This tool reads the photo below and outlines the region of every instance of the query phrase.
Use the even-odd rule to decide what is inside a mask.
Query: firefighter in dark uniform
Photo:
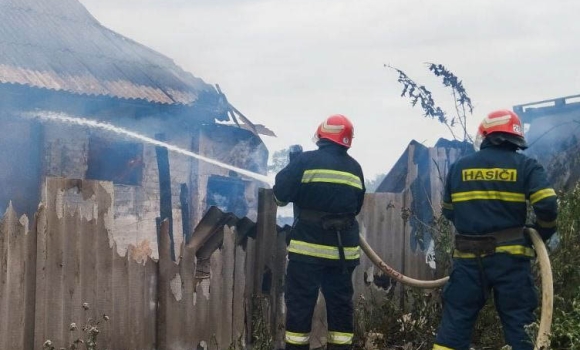
[[[443,203],[443,215],[454,223],[456,230],[452,274],[443,292],[443,315],[433,349],[469,349],[472,331],[479,312],[492,292],[495,305],[501,320],[506,343],[516,350],[533,350],[532,341],[525,331],[525,326],[535,322],[534,311],[538,304],[530,263],[535,254],[523,230],[526,223],[528,202],[533,208],[536,220],[534,226],[545,241],[556,231],[557,205],[556,193],[549,184],[544,168],[534,160],[516,151],[527,148],[520,120],[516,114],[508,110],[491,112],[480,125],[475,143],[477,152],[460,159],[450,167],[446,182]]]
[[[298,213],[290,235],[288,250],[289,259],[286,276],[285,299],[287,312],[285,337],[286,349],[309,349],[309,344],[313,313],[320,289],[324,296],[327,314],[328,334],[327,341],[329,349],[351,349],[353,337],[353,293],[352,274],[360,259],[359,228],[355,216],[361,211],[365,190],[363,174],[359,163],[346,153],[351,146],[354,131],[352,123],[343,115],[334,115],[327,118],[317,129],[315,139],[318,149],[302,153],[292,159],[288,165],[276,175],[273,191],[277,204],[283,206],[292,201]]]

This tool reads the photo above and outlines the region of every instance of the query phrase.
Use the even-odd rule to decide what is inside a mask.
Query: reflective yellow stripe
[[[285,206],[289,203],[287,202],[280,201],[275,195],[274,195],[274,200],[277,206]]]
[[[500,246],[496,247],[495,252],[498,253],[505,253],[509,254],[530,257],[535,257],[535,252],[532,248],[520,245],[507,245],[505,246]],[[463,252],[455,249],[453,253],[453,258],[477,258],[476,254]],[[484,253],[482,257],[486,256]]]
[[[436,344],[434,344],[432,349],[435,350],[455,350],[455,349],[448,347]]]
[[[536,220],[539,226],[543,228],[553,228],[557,226],[557,222],[556,220],[552,221],[544,221],[536,218]]]
[[[494,191],[469,191],[465,192],[460,192],[451,194],[452,202],[457,202],[475,200],[499,200],[513,202],[525,202],[525,194],[521,193],[510,192]]]
[[[531,204],[534,204],[543,199],[548,197],[555,196],[557,196],[556,195],[555,191],[551,188],[547,188],[538,191],[530,195],[530,200]]]
[[[338,247],[314,244],[295,240],[291,240],[287,251],[299,254],[321,258],[337,260],[340,259]],[[360,250],[358,246],[356,247],[344,247],[345,260],[354,260],[360,258]]]
[[[313,169],[311,170],[306,170],[303,174],[303,176],[301,181],[302,183],[321,182],[341,184],[352,186],[362,190],[362,183],[361,179],[357,176],[351,173],[333,170],[321,169]]]
[[[310,333],[298,333],[287,331],[285,333],[285,342],[288,343],[296,345],[306,345],[309,343]]]
[[[449,210],[453,210],[453,205],[451,203],[443,202],[442,203],[442,207],[445,209]]]
[[[344,345],[351,344],[352,344],[354,334],[352,333],[345,333],[341,332],[329,331],[328,336],[328,342],[332,344]]]

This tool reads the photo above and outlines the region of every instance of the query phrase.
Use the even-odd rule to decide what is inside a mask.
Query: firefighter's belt
[[[517,240],[524,239],[523,228],[512,228],[494,232],[483,235],[469,235],[457,234],[455,237],[455,246],[456,250],[462,253],[470,253],[476,256],[491,255],[495,253],[498,244]]]
[[[300,210],[299,220],[303,220],[309,222],[320,224],[325,230],[342,231],[350,228],[354,225],[355,215],[351,213],[330,213],[318,211],[310,210]]]
[[[492,236],[470,235],[461,235],[459,234],[455,236],[455,249],[463,253],[469,253],[473,254],[477,256],[488,255],[494,254],[497,243],[496,239]]]

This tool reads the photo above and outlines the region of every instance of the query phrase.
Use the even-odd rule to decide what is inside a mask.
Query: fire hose
[[[540,270],[542,290],[542,306],[539,327],[535,345],[535,350],[548,349],[550,342],[549,337],[551,328],[553,309],[553,282],[551,266],[547,250],[545,244],[536,230],[529,228],[527,230],[535,249]],[[360,236],[360,247],[372,262],[376,266],[383,272],[400,283],[414,287],[429,289],[443,286],[449,280],[449,276],[434,280],[419,280],[404,275],[394,269],[384,262],[371,247],[361,234]]]

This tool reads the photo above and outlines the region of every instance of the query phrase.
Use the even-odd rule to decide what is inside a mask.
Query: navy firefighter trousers
[[[449,282],[444,288],[443,294],[444,310],[434,349],[468,350],[474,325],[477,319],[478,313],[486,303],[486,299],[492,291],[496,308],[502,323],[505,340],[514,350],[533,350],[532,339],[526,334],[525,327],[536,320],[534,311],[538,305],[538,300],[529,257],[501,253],[497,253],[492,255],[481,257],[482,273],[476,258],[454,258],[452,271]]]
[[[327,314],[328,332],[328,349],[350,349],[352,345],[353,327],[353,293],[352,276],[355,266],[351,266],[344,269],[339,266],[333,266],[290,260],[287,267],[285,295],[287,309],[286,322],[286,350],[309,350],[309,345],[313,314],[320,290],[324,296]],[[289,334],[297,336],[297,341],[289,341]]]

